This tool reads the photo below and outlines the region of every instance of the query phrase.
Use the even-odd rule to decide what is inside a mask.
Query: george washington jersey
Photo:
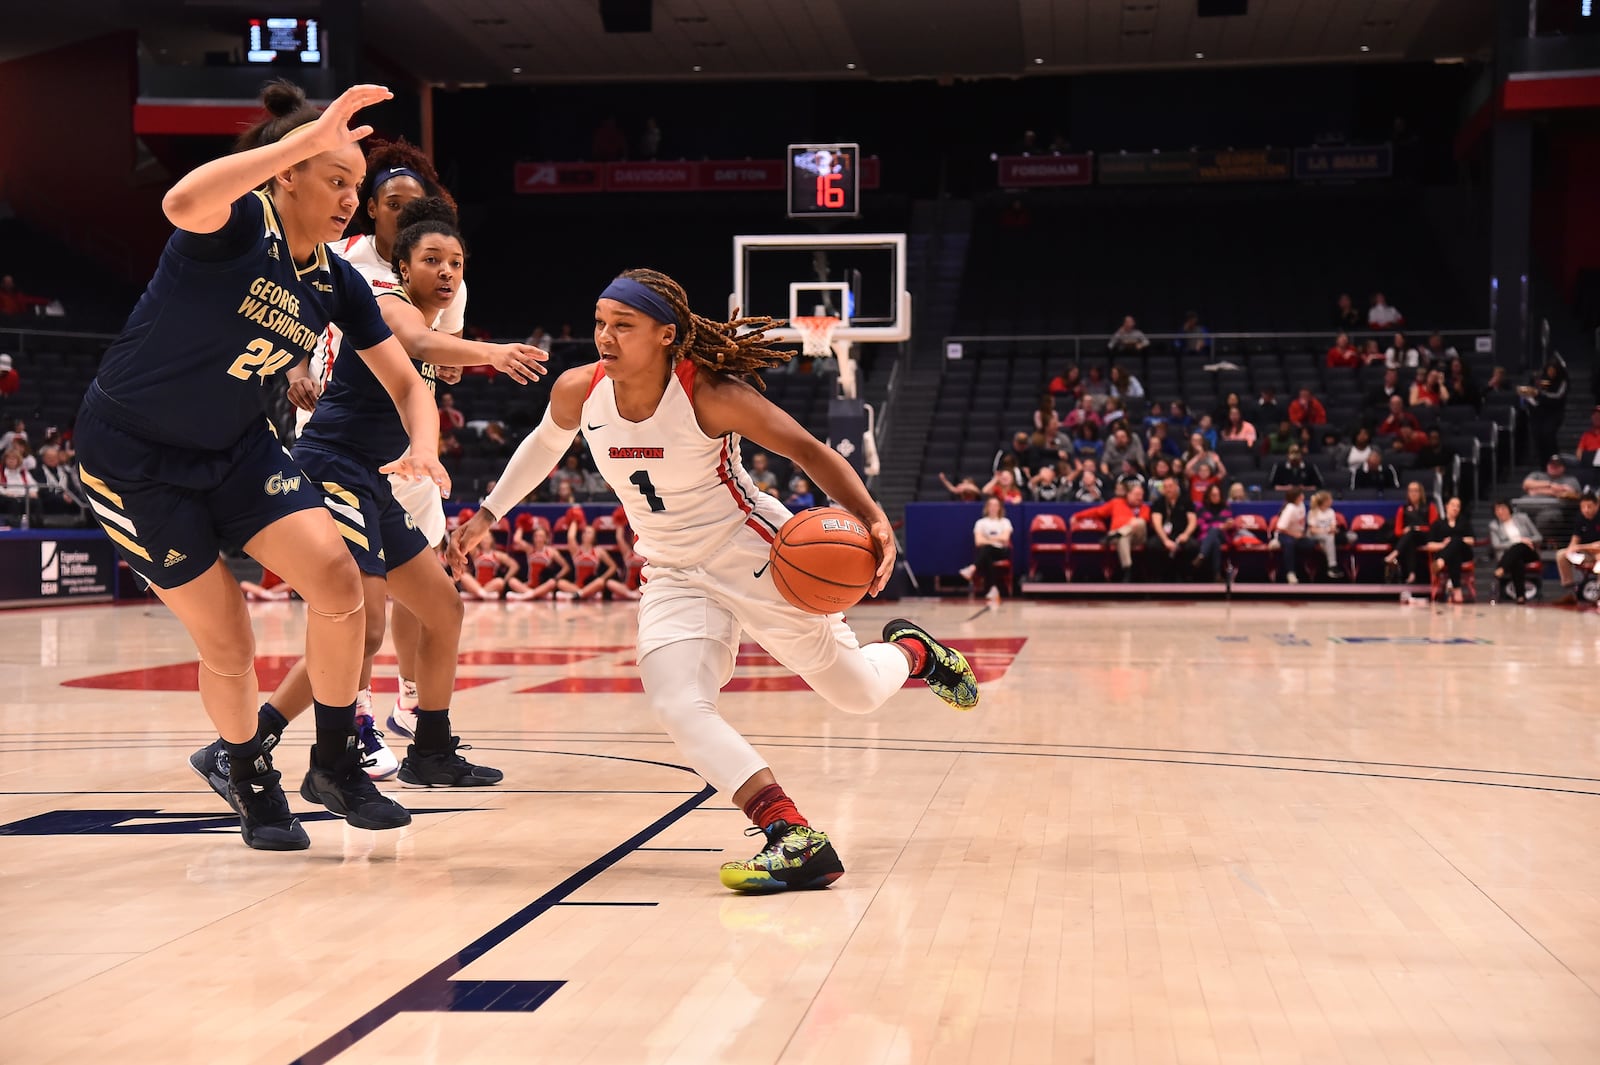
[[[375,294],[394,290],[400,283],[392,264],[379,258],[373,235],[360,233],[328,246],[366,279]],[[337,326],[331,325],[324,333],[323,342],[313,356],[310,368],[312,378],[325,388],[331,381],[332,369],[340,350],[342,334]],[[462,279],[452,300],[429,327],[435,330],[457,335],[463,332],[468,285]],[[296,430],[303,429],[310,416],[309,412],[296,409]]]
[[[410,439],[394,401],[363,358],[354,357],[335,360],[332,376],[314,411],[298,437],[300,443],[333,451],[362,460],[374,470],[399,458],[409,447]],[[436,373],[433,365],[411,360],[431,393],[436,388]],[[410,300],[401,287],[380,291],[380,298]]]
[[[739,461],[739,439],[734,433],[712,440],[700,429],[692,404],[696,367],[685,359],[678,364],[654,413],[642,422],[626,422],[617,411],[613,384],[599,364],[582,408],[581,429],[600,473],[618,494],[635,539],[635,550],[653,566],[690,567],[711,556],[739,527],[748,525],[770,542],[790,514],[781,503],[758,490]]]
[[[84,403],[96,416],[140,438],[175,446],[211,450],[227,449],[265,419],[264,380],[314,353],[329,322],[337,322],[359,348],[375,346],[391,335],[364,280],[352,267],[318,244],[311,262],[300,268],[293,261],[271,196],[259,190],[234,201],[228,222],[214,234],[176,233],[168,240],[156,271],[118,339],[109,347]]]

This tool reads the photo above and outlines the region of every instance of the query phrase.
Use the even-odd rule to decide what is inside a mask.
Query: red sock
[[[923,641],[912,636],[902,636],[894,641],[896,645],[900,647],[910,655],[910,675],[917,678],[926,672],[930,650]]]
[[[808,826],[809,822],[800,813],[780,785],[775,783],[762,789],[745,803],[743,810],[752,822],[764,831],[776,821],[782,820],[792,826]]]

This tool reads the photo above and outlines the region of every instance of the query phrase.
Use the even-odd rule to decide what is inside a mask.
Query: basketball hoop
[[[812,357],[827,357],[833,355],[832,340],[834,332],[841,322],[840,318],[832,316],[800,316],[792,319],[791,323],[801,334],[804,355]]]

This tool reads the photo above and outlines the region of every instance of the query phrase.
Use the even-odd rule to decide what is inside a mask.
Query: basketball
[[[790,518],[779,531],[770,551],[771,573],[779,591],[789,603],[806,612],[822,615],[840,612],[858,603],[874,581],[879,559],[868,527],[848,511],[832,507],[815,507]]]

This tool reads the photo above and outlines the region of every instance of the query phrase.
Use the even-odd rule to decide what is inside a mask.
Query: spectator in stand
[[[1020,504],[1025,500],[1015,475],[1010,469],[1001,468],[983,488],[983,495],[996,498],[1008,505]],[[804,506],[814,505],[809,503]],[[790,509],[795,509],[792,504]]]
[[[1283,462],[1275,463],[1271,469],[1268,479],[1269,487],[1287,497],[1290,492],[1302,495],[1306,491],[1322,488],[1323,484],[1320,472],[1316,466],[1304,462],[1304,451],[1300,445],[1296,444],[1290,447]]]
[[[576,451],[571,451],[564,457],[559,467],[551,473],[547,481],[552,492],[557,499],[562,499],[561,493],[564,485],[571,499],[575,500],[584,487],[584,473],[580,456]]]
[[[1447,361],[1446,383],[1449,395],[1446,404],[1468,406],[1477,409],[1481,406],[1481,398],[1464,361],[1458,357]]]
[[[1558,453],[1550,455],[1544,470],[1531,472],[1523,481],[1523,493],[1527,496],[1550,497],[1566,500],[1579,499],[1581,486],[1577,478],[1567,471],[1564,457]]]
[[[1290,584],[1298,584],[1297,559],[1299,550],[1310,550],[1319,546],[1317,542],[1308,537],[1307,514],[1303,501],[1303,492],[1298,489],[1290,489],[1284,495],[1284,506],[1275,519],[1275,543],[1282,550],[1284,579]]]
[[[1131,374],[1125,366],[1115,366],[1111,371],[1109,391],[1109,396],[1123,400],[1143,398],[1146,394],[1138,378]]]
[[[1403,332],[1395,332],[1391,344],[1385,353],[1385,366],[1397,369],[1414,369],[1424,364],[1418,349],[1410,343]]]
[[[1207,448],[1214,451],[1221,437],[1210,414],[1202,414],[1196,424],[1195,433],[1203,439]]]
[[[1029,494],[1034,502],[1048,502],[1065,501],[1067,494],[1067,486],[1059,479],[1058,468],[1053,465],[1045,465],[1029,478],[1028,485]]]
[[[1131,354],[1143,351],[1150,346],[1150,342],[1144,333],[1138,329],[1134,317],[1130,315],[1125,317],[1120,327],[1110,338],[1108,348],[1114,354]]]
[[[1394,467],[1385,462],[1383,454],[1377,447],[1372,447],[1365,464],[1352,472],[1350,482],[1350,491],[1399,491],[1400,485],[1398,474]]]
[[[1326,565],[1323,576],[1327,579],[1342,579],[1345,575],[1337,561],[1339,516],[1332,506],[1332,494],[1324,489],[1313,494],[1307,516],[1307,537],[1322,546]]]
[[[1079,512],[1077,517],[1105,520],[1110,530],[1105,543],[1115,545],[1124,582],[1132,582],[1132,551],[1144,546],[1149,528],[1150,509],[1144,502],[1143,486],[1136,483],[1128,486],[1125,495]]]
[[[1071,501],[1081,503],[1100,503],[1105,499],[1104,485],[1090,462],[1086,460],[1080,473],[1078,481],[1071,493]]]
[[[1431,528],[1439,516],[1437,508],[1428,498],[1420,482],[1413,481],[1407,484],[1405,500],[1396,512],[1394,547],[1384,559],[1386,566],[1393,566],[1401,579],[1409,583],[1426,583],[1427,577],[1422,566],[1421,548],[1428,540]]]
[[[1440,333],[1434,332],[1428,338],[1424,355],[1431,366],[1441,366],[1452,360],[1459,359],[1459,353],[1454,346],[1448,345]]]
[[[1025,471],[1017,455],[1007,451],[999,456],[992,474],[997,475],[1002,472],[1009,472],[1013,481],[1019,488],[1025,481]],[[991,482],[995,481],[995,476],[991,476]]]
[[[1184,580],[1192,571],[1192,562],[1198,555],[1199,548],[1196,536],[1198,521],[1193,502],[1183,493],[1177,479],[1169,478],[1161,484],[1160,494],[1151,506],[1151,527],[1160,546],[1153,564],[1159,576],[1170,581]]]
[[[1176,343],[1180,351],[1203,355],[1210,351],[1211,344],[1209,332],[1201,322],[1198,312],[1191,310],[1186,313],[1180,332],[1185,335]]]
[[[991,471],[999,471],[1007,458],[1012,459],[1017,467],[1027,469],[1032,447],[1031,434],[1024,430],[1019,430],[1013,434],[1010,448],[1003,448],[997,451],[992,464]]]
[[[8,274],[0,278],[0,318],[17,318],[27,314],[31,307],[48,305],[51,301],[47,298],[28,295],[18,289],[13,276]]]
[[[1410,386],[1408,400],[1410,408],[1420,405],[1439,407],[1450,401],[1450,393],[1441,369],[1435,368],[1419,374],[1418,380]]]
[[[1073,364],[1061,373],[1052,378],[1047,387],[1048,391],[1054,396],[1061,397],[1069,397],[1074,404],[1082,389],[1082,374],[1078,365]]]
[[[1367,327],[1378,330],[1403,326],[1405,320],[1403,314],[1396,308],[1389,305],[1382,291],[1373,294],[1367,317]]]
[[[1225,498],[1220,483],[1209,486],[1196,512],[1198,535],[1200,539],[1199,557],[1194,560],[1194,566],[1209,565],[1213,581],[1222,579],[1222,558],[1224,550],[1231,543],[1236,522],[1235,517]]]
[[[1438,546],[1429,549],[1434,553],[1433,567],[1444,574],[1452,603],[1463,602],[1461,583],[1464,564],[1472,560],[1475,541],[1468,522],[1462,516],[1462,503],[1458,497],[1452,497],[1447,501],[1444,515],[1435,522],[1429,532],[1430,543]]]
[[[1145,446],[1147,457],[1162,455],[1175,459],[1179,458],[1182,453],[1179,441],[1170,434],[1167,423],[1159,421],[1149,429]]]
[[[1257,441],[1257,432],[1255,426],[1245,419],[1242,410],[1237,406],[1229,406],[1227,413],[1227,420],[1222,430],[1221,437],[1225,441],[1243,442],[1253,450]]]
[[[1494,503],[1494,518],[1489,527],[1491,548],[1497,559],[1494,575],[1497,581],[1509,579],[1513,600],[1519,604],[1525,603],[1524,580],[1526,568],[1531,565],[1537,568],[1540,564],[1539,547],[1542,538],[1531,518],[1525,514],[1514,511],[1509,501],[1501,499]]]
[[[809,481],[803,477],[795,477],[791,482],[791,495],[785,500],[785,504],[793,513],[816,506],[816,501]],[[1020,502],[1020,494],[1016,492],[1013,484],[1009,491],[1017,496],[1016,502]],[[1003,473],[1009,485],[1009,473]]]
[[[1359,368],[1363,363],[1361,353],[1357,347],[1352,343],[1347,333],[1341,332],[1335,340],[1333,345],[1326,354],[1326,367],[1331,368]]]
[[[1341,293],[1338,298],[1335,313],[1332,320],[1332,324],[1335,328],[1346,331],[1358,330],[1366,324],[1348,293]]]
[[[1577,447],[1581,462],[1589,462],[1591,456],[1600,451],[1600,406],[1596,406],[1590,413],[1590,427],[1580,436]]]
[[[449,439],[453,441],[465,426],[465,416],[455,407],[453,396],[447,392],[440,396],[438,401],[439,415],[439,436],[442,441]],[[459,451],[459,444],[454,450]]]
[[[1557,440],[1565,412],[1568,380],[1564,365],[1557,357],[1552,357],[1531,384],[1518,389],[1529,420],[1529,433],[1535,454],[1557,451]]]
[[[1385,356],[1383,348],[1376,339],[1368,338],[1362,347],[1361,354],[1362,366],[1385,362]]]
[[[1298,446],[1299,437],[1288,420],[1281,420],[1274,431],[1266,435],[1264,446],[1267,455],[1286,455],[1292,447]]]
[[[770,492],[778,486],[778,480],[776,474],[770,467],[770,461],[767,453],[758,451],[752,455],[748,472],[752,480],[758,488],[765,492]]]
[[[38,486],[22,466],[21,453],[13,447],[6,449],[0,461],[0,519],[6,524],[19,524],[23,522],[29,509],[28,501],[38,496]]]
[[[1417,418],[1406,410],[1406,402],[1404,397],[1395,393],[1388,398],[1388,414],[1378,425],[1377,432],[1378,436],[1397,436],[1402,428],[1409,428],[1413,430],[1420,428]]]
[[[1290,403],[1287,416],[1290,422],[1297,427],[1306,427],[1327,424],[1327,413],[1320,401],[1315,398],[1311,389],[1303,386],[1299,391],[1298,398]]]
[[[1249,501],[1249,494],[1242,482],[1235,480],[1229,484],[1226,497],[1229,503],[1241,503]]]
[[[1187,482],[1177,465],[1167,456],[1161,455],[1152,457],[1148,473],[1144,481],[1146,498],[1155,498],[1160,495],[1162,483],[1170,479],[1178,481],[1181,487],[1186,488]]]
[[[659,157],[661,149],[662,132],[656,118],[652,116],[646,118],[644,128],[640,135],[638,144],[639,152],[638,157],[643,160],[654,160]]]
[[[1059,450],[1050,447],[1045,432],[1036,431],[1030,435],[1030,444],[1027,454],[1019,464],[1027,477],[1047,467],[1053,466],[1060,460]]]
[[[1084,394],[1094,400],[1095,409],[1102,409],[1104,400],[1110,395],[1110,386],[1102,367],[1098,365],[1091,365],[1089,369],[1083,385]]]
[[[14,368],[12,356],[8,354],[0,354],[0,398],[7,397],[15,394],[20,389],[20,374]]]
[[[1003,229],[1014,231],[1022,231],[1028,229],[1032,222],[1031,215],[1026,206],[1020,198],[1014,198],[999,215],[998,224]]]
[[[1115,423],[1120,423],[1126,416],[1123,400],[1116,396],[1108,396],[1104,401],[1102,412],[1102,429],[1109,432]]]
[[[1184,401],[1180,400],[1172,400],[1168,405],[1167,422],[1169,429],[1175,433],[1180,433],[1186,438],[1193,425],[1193,420]]]
[[[960,571],[964,578],[974,583],[975,590],[981,589],[987,598],[997,602],[1000,598],[1000,590],[994,578],[995,563],[1010,560],[1012,549],[1013,525],[1005,515],[1003,504],[998,498],[991,496],[985,501],[982,515],[973,527],[974,561]]]
[[[543,325],[535,325],[531,331],[526,341],[527,344],[548,352],[555,339]]]
[[[1342,456],[1349,472],[1353,472],[1366,464],[1373,449],[1371,432],[1364,426],[1357,429],[1352,443]]]
[[[959,482],[952,483],[944,472],[940,472],[938,476],[942,485],[955,498],[965,502],[976,501],[984,496],[980,486],[970,478],[963,477]]]
[[[1198,462],[1188,480],[1188,498],[1195,504],[1202,500],[1211,487],[1223,483],[1223,478],[1208,461]]]
[[[1390,408],[1390,400],[1397,395],[1404,401],[1407,395],[1407,388],[1400,381],[1398,368],[1386,368],[1381,384],[1364,396],[1364,404],[1367,409],[1381,417],[1387,414]]]
[[[1517,391],[1509,373],[1504,366],[1493,366],[1490,376],[1484,387],[1484,393],[1497,392],[1513,392]]]
[[[1426,445],[1426,437],[1421,431],[1408,425],[1401,425],[1390,447],[1391,452],[1397,452],[1415,454],[1420,453]]]
[[[1276,425],[1286,419],[1287,413],[1285,408],[1278,399],[1274,387],[1266,386],[1261,389],[1257,398],[1249,411],[1250,417],[1260,431],[1269,426]]]
[[[1096,422],[1084,421],[1079,424],[1072,434],[1072,450],[1079,458],[1090,457],[1099,458],[1103,447],[1100,428]]]
[[[1579,512],[1568,544],[1556,553],[1556,561],[1563,594],[1553,602],[1557,605],[1569,605],[1576,602],[1577,568],[1589,569],[1600,554],[1600,501],[1593,492],[1586,492],[1579,498]]]
[[[1102,451],[1102,461],[1105,468],[1115,473],[1123,472],[1124,462],[1131,462],[1138,472],[1142,473],[1147,463],[1146,453],[1140,441],[1132,435],[1126,425],[1118,424],[1111,433]]]
[[[63,460],[63,454],[59,446],[48,444],[40,449],[39,464],[31,473],[40,486],[39,497],[42,513],[69,515],[81,517],[84,511],[86,497],[76,474]]]
[[[1076,430],[1082,423],[1089,422],[1097,426],[1101,425],[1102,419],[1096,408],[1096,402],[1094,397],[1086,393],[1079,398],[1076,406],[1069,412],[1062,422],[1063,427],[1069,431]]]
[[[9,430],[0,435],[0,454],[9,451],[13,443],[20,438],[25,443],[28,438],[28,433],[24,419],[19,418],[14,420]]]
[[[1148,404],[1147,411],[1144,421],[1144,425],[1147,430],[1158,424],[1165,425],[1167,420],[1166,404],[1159,400],[1153,400]]]
[[[1053,436],[1060,423],[1060,416],[1056,408],[1055,397],[1046,391],[1040,398],[1033,416],[1033,426],[1036,431],[1043,431],[1048,436]]]
[[[1194,477],[1199,466],[1202,462],[1210,465],[1216,476],[1223,478],[1227,476],[1227,469],[1220,457],[1207,442],[1203,434],[1197,431],[1189,434],[1188,445],[1182,456],[1182,472],[1189,477]]]
[[[1424,433],[1416,433],[1412,436],[1421,438],[1421,444],[1415,452],[1417,468],[1431,469],[1442,474],[1452,465],[1454,456],[1444,445],[1440,431],[1435,428]]]

